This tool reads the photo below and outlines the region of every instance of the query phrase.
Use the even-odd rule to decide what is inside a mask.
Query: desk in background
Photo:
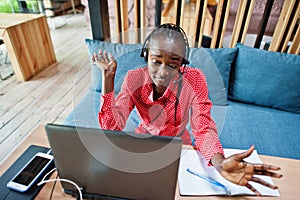
[[[7,48],[9,57],[13,67],[16,76],[19,81],[27,81],[39,72],[44,69],[48,66],[56,61],[56,59],[47,21],[45,15],[41,14],[16,14],[0,13],[0,37],[3,37],[4,42]]]
[[[244,196],[230,196],[226,197],[222,196],[206,196],[200,197],[184,196],[180,196],[179,193],[178,186],[177,188],[175,198],[177,200],[192,200],[201,199],[205,200],[210,199],[216,200],[225,199],[235,199],[252,200],[259,199],[290,200],[295,200],[299,199],[300,195],[299,184],[300,186],[300,160],[297,160],[284,158],[268,156],[260,156],[263,162],[276,165],[281,167],[281,173],[283,173],[283,178],[279,179],[273,179],[274,184],[279,187],[280,197],[266,197]],[[49,144],[46,135],[45,131],[44,126],[40,125],[19,145],[16,149],[0,166],[0,177],[14,162],[31,144],[40,146],[49,147]],[[55,187],[53,194],[53,199],[75,199],[70,196],[65,194],[62,190],[60,183],[57,183]],[[36,199],[37,200],[49,199],[53,183],[47,183],[40,192]],[[52,176],[53,179],[56,175],[56,172]]]

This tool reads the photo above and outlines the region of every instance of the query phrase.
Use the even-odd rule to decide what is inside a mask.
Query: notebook
[[[47,124],[45,127],[49,143],[51,147],[54,157],[54,161],[60,178],[68,179],[74,182],[80,187],[85,198],[114,199],[174,199],[177,182],[177,178],[182,142],[181,138],[173,137],[166,137],[154,136],[117,131],[86,128],[51,124]],[[78,193],[74,187],[68,183],[62,182],[62,186],[65,192],[76,196]]]
[[[237,185],[230,182],[220,175],[218,171],[214,167],[206,165],[207,163],[198,151],[192,150],[183,150],[181,153],[180,165],[179,168],[178,176],[179,191],[181,195],[186,196],[199,196],[222,195],[227,195],[231,196],[238,195],[256,195],[246,187]],[[253,182],[249,183],[260,192],[264,196],[280,196],[279,191],[271,189],[260,184]],[[262,163],[256,150],[249,156],[245,159],[247,162],[254,163]],[[244,152],[247,150],[233,149],[224,149],[225,157],[228,157],[234,154]],[[258,177],[269,183],[274,184],[271,178],[267,176],[255,175]],[[212,184],[211,180],[215,181]],[[214,184],[217,182],[219,184]]]

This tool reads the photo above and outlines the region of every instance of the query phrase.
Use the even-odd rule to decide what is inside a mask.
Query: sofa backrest
[[[257,49],[240,44],[235,48],[208,49],[206,48],[191,48],[189,56],[190,66],[201,69],[206,76],[209,91],[209,95],[214,105],[227,105],[228,95],[230,100],[253,104],[261,106],[271,107],[291,112],[300,113],[300,55],[273,52]],[[115,79],[115,94],[120,92],[124,77],[128,70],[146,66],[147,64],[140,55],[142,44],[122,44],[86,39],[86,43],[90,54],[97,52],[101,49],[105,49],[113,54],[118,63],[118,66]],[[92,73],[90,89],[101,92],[101,72],[96,66],[92,64]]]

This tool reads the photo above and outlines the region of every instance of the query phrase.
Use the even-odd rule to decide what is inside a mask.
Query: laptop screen
[[[55,164],[60,177],[73,181],[81,188],[85,197],[105,196],[112,197],[120,197],[128,199],[174,199],[177,182],[177,176],[182,142],[180,138],[174,137],[163,137],[117,131],[85,128],[51,124],[47,124],[45,128],[54,157]],[[77,194],[76,189],[67,183],[62,183],[64,190],[69,193]]]

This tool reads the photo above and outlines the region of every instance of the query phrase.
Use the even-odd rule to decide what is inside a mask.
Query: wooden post
[[[221,48],[224,37],[225,32],[227,24],[229,13],[231,2],[231,0],[219,0],[215,17],[215,19],[212,37],[212,41],[210,47],[213,48]]]
[[[119,0],[115,0],[115,15],[116,29],[116,33],[119,34],[121,33],[122,29],[121,21],[121,17],[120,2]],[[122,38],[120,37],[118,37],[118,42],[121,42]]]
[[[296,33],[292,42],[292,44],[288,52],[288,53],[293,54],[300,54],[300,26],[299,24],[296,32]]]
[[[256,40],[254,46],[254,48],[260,48],[261,43],[263,36],[265,32],[266,27],[271,13],[272,7],[274,3],[274,0],[267,0],[267,1],[263,16],[259,26],[259,33],[257,35]]]
[[[181,14],[181,12],[182,0],[175,0],[175,5],[174,3],[175,7],[175,11],[176,13],[175,15],[176,19],[175,24],[178,26],[180,26],[180,21],[182,12]]]
[[[299,7],[299,0],[285,0],[284,4],[275,29],[271,42],[269,49],[271,51],[281,51],[282,42],[285,34],[286,33],[290,18],[292,18],[292,13],[296,3],[297,2]],[[293,17],[297,17],[299,16],[295,16]]]
[[[181,6],[180,13],[181,11],[180,20],[180,27],[184,28],[183,27],[184,15],[185,4],[185,0],[183,0],[182,4],[181,2]]]
[[[141,4],[140,0],[134,0],[134,10],[135,18],[134,16],[135,21],[134,19],[135,35],[135,39],[136,43],[140,43],[141,41],[141,17],[140,19],[141,13],[141,9],[140,9],[141,7],[140,2]]]
[[[285,33],[285,34],[281,43],[280,50],[282,52],[286,52],[288,47],[288,44],[290,40],[296,24],[298,19],[299,19],[300,13],[300,5],[298,0],[298,5],[294,5],[291,15],[293,17],[290,17],[289,22],[287,26],[288,31],[287,29]]]
[[[156,4],[155,9],[156,9],[155,13],[156,11],[155,16],[155,26],[158,27],[161,23],[161,14],[162,0],[156,0]]]
[[[140,0],[142,1],[140,7],[141,16],[140,14],[141,22],[141,27],[143,30],[141,33],[141,41],[144,41],[146,33],[146,18],[145,20],[146,14],[146,0]]]
[[[88,0],[89,9],[90,13],[90,18],[92,33],[93,39],[97,40],[101,40],[103,41],[110,38],[110,27],[109,20],[108,5],[107,0]]]
[[[121,18],[121,36],[123,41],[121,42],[125,43],[128,43],[128,32],[127,32],[129,27],[128,20],[128,0],[120,0],[120,4]]]
[[[252,12],[254,7],[255,1],[256,0],[247,1],[249,0],[241,0],[239,6],[236,17],[233,30],[232,32],[232,36],[230,44],[230,48],[232,48],[236,46],[236,43],[244,43],[247,32],[249,25],[251,17]]]
[[[207,4],[208,1],[206,0],[198,0],[196,4],[196,10],[195,23],[196,27],[195,34],[195,42],[194,46],[197,47],[201,47],[203,35],[204,30],[205,16],[206,16]]]

